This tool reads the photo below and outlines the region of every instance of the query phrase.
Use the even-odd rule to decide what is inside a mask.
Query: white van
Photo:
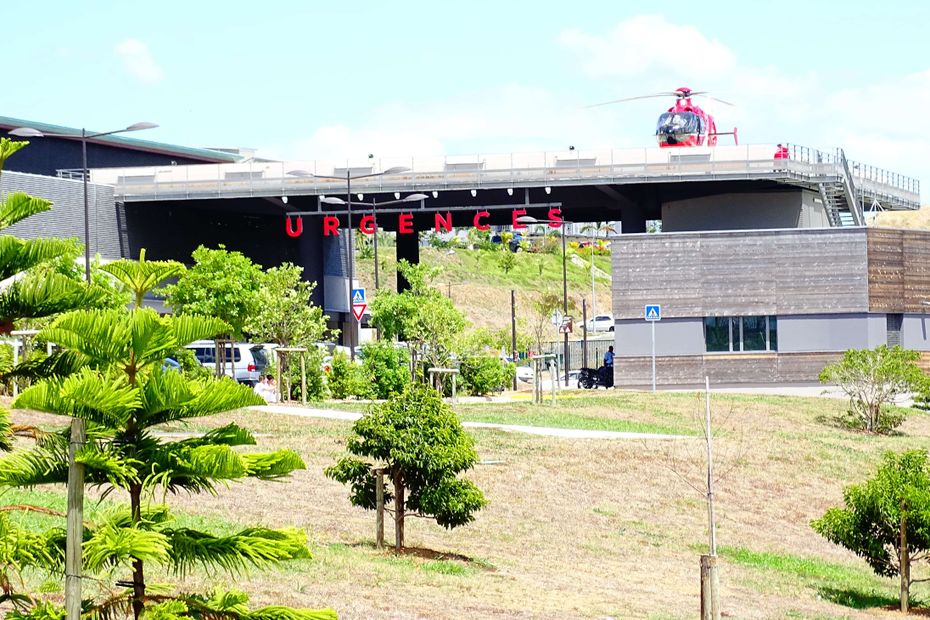
[[[231,345],[226,345],[226,362],[225,374],[239,382],[254,386],[258,381],[263,371],[268,364],[268,356],[263,344],[236,343]],[[216,366],[216,343],[211,340],[201,340],[187,345],[186,348],[192,350],[199,362],[205,367],[214,370]]]

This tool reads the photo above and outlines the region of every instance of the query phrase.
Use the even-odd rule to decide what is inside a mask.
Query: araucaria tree
[[[886,453],[875,477],[862,484],[847,487],[844,492],[844,508],[830,508],[822,517],[812,523],[813,528],[830,541],[843,546],[865,559],[877,574],[887,577],[900,576],[900,608],[904,613],[908,611],[911,584],[929,579],[914,579],[911,568],[916,563],[930,560],[930,467],[926,450],[915,450],[900,454]]]
[[[915,390],[924,384],[924,376],[916,363],[920,355],[915,351],[903,349],[899,346],[889,347],[882,345],[873,350],[865,349],[847,350],[841,360],[825,367],[819,375],[820,382],[837,384],[849,397],[849,415],[853,423],[870,433],[887,432],[903,421],[903,416],[890,414],[886,409],[898,394]]]
[[[474,513],[488,503],[482,493],[472,482],[458,478],[459,474],[471,468],[478,460],[472,438],[466,434],[455,414],[435,390],[422,384],[412,383],[400,394],[379,405],[375,405],[353,425],[353,434],[346,443],[349,454],[325,470],[326,476],[351,485],[350,501],[354,505],[369,509],[376,509],[376,478],[373,474],[374,469],[383,469],[390,484],[384,490],[384,502],[393,502],[395,529],[395,546],[398,551],[404,547],[404,525],[406,516],[413,515],[434,518],[439,525],[450,528],[467,524],[474,519]]]
[[[75,456],[85,466],[87,483],[100,487],[111,497],[128,499],[128,509],[114,510],[86,528],[83,549],[85,570],[116,576],[128,570],[129,586],[104,600],[85,605],[105,618],[131,612],[136,619],[153,607],[177,617],[216,617],[249,618],[262,615],[261,609],[250,613],[236,594],[240,604],[215,615],[219,599],[179,593],[151,595],[147,591],[146,568],[153,563],[182,575],[198,567],[236,572],[251,566],[264,566],[283,560],[309,557],[303,530],[250,527],[232,535],[219,536],[175,525],[165,502],[167,493],[215,492],[217,485],[248,476],[272,481],[305,466],[300,457],[290,449],[266,453],[236,451],[234,447],[256,443],[252,433],[232,423],[191,438],[170,441],[156,435],[159,425],[223,412],[262,402],[250,389],[227,378],[192,380],[163,366],[165,357],[189,342],[230,330],[230,326],[219,319],[196,316],[159,317],[153,310],[139,307],[129,309],[83,310],[65,314],[41,335],[65,348],[69,375],[44,381],[26,390],[14,403],[14,407],[82,418],[87,424],[88,440]],[[49,435],[31,450],[13,454],[0,461],[0,485],[25,487],[67,482],[68,434],[63,432]],[[117,261],[103,267],[133,292],[136,299],[181,268],[177,263]],[[266,616],[307,619],[335,618],[333,611],[291,610],[277,607],[266,609]]]
[[[45,238],[25,240],[3,233],[0,237],[0,308],[0,335],[6,335],[24,320],[45,318],[72,309],[99,304],[103,295],[99,289],[85,286],[79,279],[72,278],[50,267],[53,263],[67,261],[75,254],[76,242],[70,239]],[[0,194],[0,231],[33,215],[50,210],[53,206],[50,201],[20,192]],[[27,145],[28,141],[16,141],[0,137],[0,174],[6,160]],[[6,411],[0,407],[0,450],[10,449],[9,433],[12,429]]]

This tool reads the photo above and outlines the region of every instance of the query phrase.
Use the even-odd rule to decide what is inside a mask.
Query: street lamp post
[[[79,620],[81,611],[82,541],[83,537],[83,500],[84,466],[76,462],[75,454],[86,443],[86,431],[83,419],[73,417],[71,423],[70,430],[68,479],[67,484],[65,599],[67,620]],[[86,129],[81,130],[84,223],[85,267],[85,277],[88,285],[91,281],[90,248],[90,225],[88,191],[88,175],[87,141],[93,138],[158,127],[155,123],[140,122],[118,130],[88,134]],[[8,133],[13,136],[39,138],[44,137],[75,138],[73,135],[45,133],[30,127],[13,128]]]
[[[398,174],[411,170],[406,167],[393,167],[380,172],[352,176],[350,167],[346,167],[346,177],[327,175],[320,175],[304,170],[296,170],[290,171],[286,174],[299,177],[338,180],[346,180],[346,201],[348,222],[347,245],[347,269],[348,281],[347,292],[348,304],[347,311],[351,311],[352,301],[353,271],[353,239],[351,181],[356,180],[386,175]],[[354,362],[355,356],[355,333],[350,344],[350,356]]]
[[[88,175],[89,177],[87,150],[87,141],[94,138],[154,128],[159,125],[148,122],[138,122],[125,128],[106,132],[88,133],[86,129],[82,128],[80,137],[82,150],[83,207],[84,212],[85,278],[89,284],[91,280],[90,251],[90,225],[88,191]],[[75,136],[65,134],[47,133],[28,127],[21,127],[10,130],[9,135],[24,137],[40,138],[44,137],[61,138],[74,138]]]
[[[567,293],[567,258],[566,237],[564,225],[571,223],[564,220],[538,219],[532,216],[527,215],[516,218],[518,223],[525,224],[560,224],[561,230],[563,279],[563,322],[565,317],[568,316]],[[563,354],[564,380],[567,388],[569,379],[569,343],[568,332],[564,331]]]

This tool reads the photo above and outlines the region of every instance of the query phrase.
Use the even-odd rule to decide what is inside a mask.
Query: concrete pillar
[[[413,264],[419,264],[419,232],[410,234],[402,234],[398,233],[396,236],[396,257],[399,262],[402,258]],[[398,272],[397,281],[397,291],[402,292],[410,288],[409,283]]]
[[[622,233],[642,233],[646,232],[646,211],[643,206],[632,202],[624,202],[621,206],[621,211]]]
[[[303,234],[296,239],[297,247],[297,264],[303,268],[302,277],[304,281],[317,283],[311,295],[311,302],[320,307],[324,307],[324,269],[322,231],[322,219],[318,217],[302,217]]]

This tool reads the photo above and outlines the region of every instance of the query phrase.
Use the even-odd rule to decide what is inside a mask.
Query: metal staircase
[[[837,153],[837,162],[839,169],[839,176],[834,182],[819,183],[819,190],[830,224],[835,227],[852,226],[865,226],[865,220],[861,205],[858,200],[850,171],[843,150],[839,149]]]

